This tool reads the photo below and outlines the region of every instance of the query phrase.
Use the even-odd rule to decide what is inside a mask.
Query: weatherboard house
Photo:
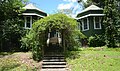
[[[90,6],[86,8],[77,15],[77,18],[76,18],[79,23],[79,28],[82,32],[82,33],[88,37],[93,36],[96,34],[98,34],[98,35],[103,33],[103,29],[104,29],[102,22],[103,24],[103,20],[104,14],[103,13],[103,9],[98,7],[99,6],[94,5],[90,5]]]
[[[98,7],[99,6],[93,5],[92,5],[86,8],[77,15],[77,18],[76,18],[79,23],[79,28],[82,32],[82,33],[88,37],[93,36],[96,34],[98,34],[98,35],[103,33],[104,29],[103,24],[102,25],[103,21],[104,14],[103,13],[103,9]],[[43,12],[43,11],[36,7],[32,4],[29,4],[24,7],[25,10],[22,14],[24,21],[24,25],[25,29],[29,29],[32,28],[32,24],[36,21],[47,16],[47,13]],[[55,43],[60,43],[62,42],[61,38],[62,39],[59,32],[58,31],[53,29],[49,29],[48,37],[46,38],[48,38],[46,42],[48,43],[46,44],[50,44],[50,42]]]
[[[22,13],[22,16],[24,20],[24,28],[27,29],[31,29],[32,28],[32,24],[36,21],[47,16],[47,13],[46,13],[38,8],[32,4],[29,4],[24,7],[22,8],[26,10]],[[49,33],[46,34],[48,34],[46,43],[48,44],[46,45],[53,44],[60,44],[61,43],[60,32],[59,34],[58,30],[52,29],[49,28]]]
[[[31,29],[32,28],[32,24],[37,20],[38,20],[47,16],[47,13],[46,13],[38,8],[32,4],[29,4],[24,7],[22,8],[26,10],[22,13],[22,16],[24,20],[24,28],[27,29]]]

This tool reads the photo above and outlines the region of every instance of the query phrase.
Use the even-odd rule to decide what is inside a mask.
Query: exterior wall
[[[101,29],[94,29],[94,22],[93,17],[88,17],[89,21],[89,30],[83,31],[81,32],[88,37],[93,36],[96,34],[100,35],[101,33],[102,35],[104,31],[102,23],[101,24]],[[82,31],[82,27],[81,25],[81,29]],[[80,24],[82,25],[81,21]]]

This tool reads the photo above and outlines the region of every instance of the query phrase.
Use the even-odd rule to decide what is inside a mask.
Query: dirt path
[[[42,69],[41,68],[42,63],[41,65],[42,62],[41,61],[39,62],[34,61],[32,58],[32,53],[30,52],[25,52],[27,53],[21,52],[16,52],[16,53],[5,55],[6,56],[0,55],[0,59],[9,59],[10,58],[17,59],[18,62],[22,64],[24,64],[34,69],[35,68],[38,70]]]

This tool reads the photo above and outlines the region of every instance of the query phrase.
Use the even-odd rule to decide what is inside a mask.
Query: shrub
[[[88,45],[91,47],[99,47],[100,45],[100,47],[105,45],[105,41],[104,36],[100,35],[97,35],[89,37],[88,41]]]

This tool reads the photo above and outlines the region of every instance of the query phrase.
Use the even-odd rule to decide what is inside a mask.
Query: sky
[[[73,8],[73,11],[72,16],[75,17],[76,15],[77,14],[83,9],[81,5],[77,3],[77,0],[29,0],[30,2],[30,3],[34,4],[34,5],[48,14],[52,14],[56,13],[56,11],[63,9],[69,9]],[[83,0],[85,1],[87,0]]]

